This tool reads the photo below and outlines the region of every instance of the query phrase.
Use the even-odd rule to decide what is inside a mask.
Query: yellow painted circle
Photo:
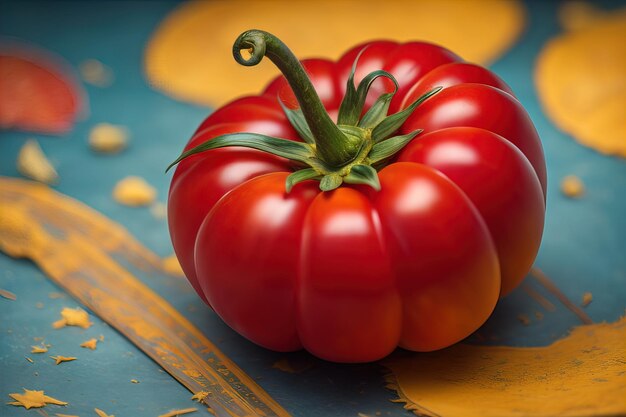
[[[558,36],[548,42],[540,54],[537,63],[535,76],[539,96],[546,113],[559,128],[573,136],[577,141],[602,153],[626,157],[626,9],[619,11],[595,16],[582,24],[577,23],[585,20],[574,14],[577,24],[566,25],[575,29]]]
[[[175,98],[214,107],[240,95],[258,93],[277,71],[269,61],[252,68],[244,68],[233,60],[231,52],[232,44],[239,34],[248,29],[262,29],[278,35],[300,58],[322,57],[335,59],[354,45],[373,39],[389,39],[398,41],[425,40],[443,45],[469,61],[485,64],[495,59],[514,43],[524,27],[524,10],[518,1],[497,1],[491,0],[461,1],[457,0],[431,1],[400,0],[387,2],[373,0],[263,1],[232,0],[228,1],[206,1],[187,2],[173,11],[156,30],[146,49],[145,68],[150,84]]]

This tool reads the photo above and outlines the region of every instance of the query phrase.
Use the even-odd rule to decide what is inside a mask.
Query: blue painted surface
[[[210,109],[179,103],[149,88],[142,72],[143,49],[155,26],[177,3],[160,1],[112,3],[90,2],[0,2],[0,35],[25,39],[60,54],[74,66],[89,58],[97,58],[115,70],[114,86],[104,89],[86,85],[91,114],[63,138],[12,132],[0,132],[0,175],[19,176],[15,168],[16,154],[26,139],[35,136],[60,173],[59,191],[80,200],[128,228],[131,233],[157,254],[167,257],[172,251],[165,222],[154,219],[147,209],[133,209],[118,205],[109,197],[115,182],[128,175],[141,175],[158,188],[160,201],[165,201],[170,176],[162,172]],[[546,230],[537,263],[573,302],[579,303],[584,291],[593,292],[594,302],[585,309],[594,321],[615,321],[626,308],[626,163],[620,159],[602,156],[575,143],[569,136],[557,130],[542,112],[535,93],[532,76],[535,59],[545,41],[560,32],[556,19],[557,2],[530,2],[528,28],[516,46],[491,67],[510,84],[528,110],[542,138],[548,162],[549,184]],[[169,410],[191,406],[190,393],[114,330],[94,316],[91,329],[68,328],[54,331],[51,326],[62,307],[79,306],[69,296],[52,300],[48,295],[59,290],[29,261],[10,259],[0,253],[0,288],[16,293],[18,301],[0,300],[0,400],[9,400],[6,394],[24,389],[45,389],[47,394],[71,403],[67,408],[48,407],[47,411],[90,416],[95,406],[119,417],[130,416],[156,416]],[[299,374],[289,374],[272,368],[272,363],[285,356],[259,348],[234,333],[200,302],[189,288],[169,285],[165,277],[148,277],[138,271],[136,275],[166,298],[210,338],[294,416],[356,416],[359,412],[367,415],[408,416],[409,412],[388,401],[395,394],[385,389],[380,365],[337,365],[315,360],[302,352],[287,356],[295,360],[313,360],[314,368]],[[558,307],[555,312],[546,312],[520,289],[501,301],[490,321],[469,341],[524,346],[549,344],[581,322],[553,298],[547,297]],[[98,121],[126,125],[133,135],[128,151],[114,157],[92,154],[87,145],[87,133]],[[569,201],[558,190],[560,180],[567,174],[576,174],[588,185],[585,199]],[[49,355],[78,356],[80,360],[55,366],[48,355],[29,354],[34,337],[44,337],[52,346]],[[78,347],[80,342],[101,334],[106,337],[95,352]],[[36,411],[28,411],[0,404],[0,416],[35,415]],[[517,318],[520,313],[529,317],[532,323],[524,327]],[[608,7],[616,7],[625,2],[605,2]],[[528,284],[548,295],[529,278]],[[544,313],[543,321],[535,318],[536,311]],[[23,356],[33,357],[34,364],[27,362]]]

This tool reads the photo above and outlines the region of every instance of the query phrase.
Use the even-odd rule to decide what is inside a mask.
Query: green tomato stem
[[[334,167],[340,167],[352,161],[362,147],[362,141],[357,138],[344,135],[328,114],[299,60],[295,56],[282,41],[270,33],[259,30],[248,30],[238,37],[233,46],[233,56],[238,63],[245,66],[254,66],[261,62],[262,58],[266,56],[275,64],[286,78],[296,97],[306,121],[314,138],[317,154],[328,165]],[[242,56],[241,51],[248,49],[252,55],[247,59]]]

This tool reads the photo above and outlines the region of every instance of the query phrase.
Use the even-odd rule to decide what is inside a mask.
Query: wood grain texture
[[[286,417],[288,413],[194,326],[167,302],[124,268],[115,258],[119,257],[145,268],[161,268],[161,260],[138,242],[122,227],[81,203],[54,191],[46,186],[28,181],[0,177],[0,250],[13,257],[31,259],[55,282],[130,340],[192,392],[206,391],[210,393],[203,401],[219,416],[267,416]]]

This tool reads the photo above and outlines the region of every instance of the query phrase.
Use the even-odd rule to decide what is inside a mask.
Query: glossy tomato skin
[[[482,67],[467,63],[446,49],[428,43],[375,41],[361,54],[355,82],[371,71],[383,68],[397,77],[400,87],[390,108],[396,112],[436,85],[445,89],[420,105],[399,132],[425,129],[379,173],[382,188],[379,192],[364,186],[343,186],[331,192],[320,192],[316,181],[301,182],[286,194],[284,181],[293,168],[289,161],[254,150],[238,148],[212,150],[186,159],[178,165],[170,189],[168,217],[173,244],[181,265],[194,288],[227,324],[251,341],[273,350],[290,351],[304,348],[319,357],[337,362],[361,362],[381,359],[398,346],[417,351],[429,351],[449,346],[474,332],[490,315],[499,297],[511,291],[524,277],[534,259],[540,243],[545,211],[545,165],[540,140],[527,114],[502,79]],[[286,81],[280,76],[259,96],[240,98],[215,111],[202,123],[185,149],[226,133],[253,132],[300,141],[278,104],[278,97],[291,108],[297,103]],[[358,45],[336,62],[316,59],[302,61],[329,114],[336,115],[353,61],[364,45]],[[390,82],[379,78],[367,100],[371,104],[378,93],[392,89]]]
[[[530,118],[520,103],[511,95],[495,87],[477,83],[462,83],[445,88],[441,92],[425,102],[402,126],[401,131],[407,133],[420,128],[426,133],[450,127],[475,127],[485,129],[504,137],[522,151],[533,167],[545,194],[547,178],[543,149],[538,135]],[[417,89],[405,98],[404,106],[408,106],[420,91]]]
[[[470,127],[452,127],[425,134],[419,140],[409,144],[398,156],[397,161],[422,163],[436,169],[454,182],[473,203],[488,227],[498,253],[501,272],[502,294],[507,294],[518,285],[532,265],[537,253],[543,230],[545,209],[544,198],[541,186],[533,168],[520,150],[504,138],[488,130]]]

